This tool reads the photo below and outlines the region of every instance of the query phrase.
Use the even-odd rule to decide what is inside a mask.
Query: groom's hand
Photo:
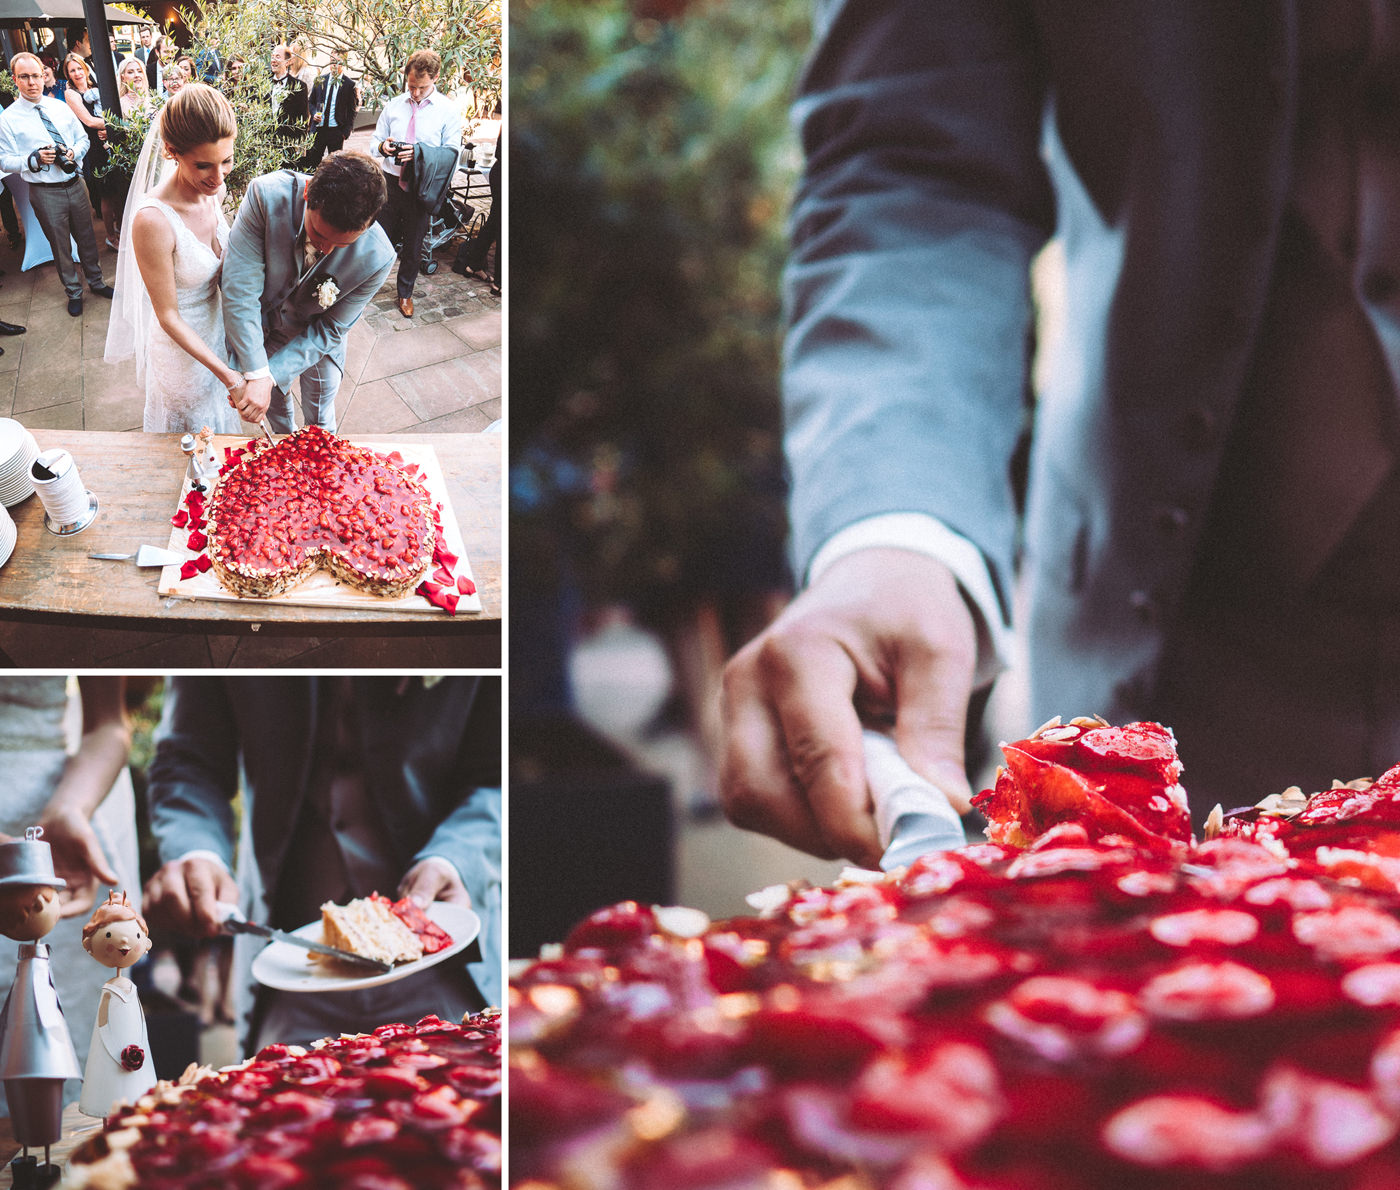
[[[229,394],[230,405],[248,422],[255,424],[263,420],[270,404],[273,386],[271,376],[247,380],[241,389],[231,390]]]

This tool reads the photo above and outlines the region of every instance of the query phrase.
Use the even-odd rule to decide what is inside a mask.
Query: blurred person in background
[[[320,905],[381,891],[429,905],[437,899],[471,907],[481,917],[480,962],[447,961],[397,983],[367,990],[316,995],[288,994],[250,985],[247,966],[262,943],[237,947],[237,987],[246,1013],[245,1052],[273,1041],[296,1043],[435,1013],[447,1020],[500,1001],[500,845],[501,711],[499,678],[318,677],[170,679],[149,777],[148,798],[162,865],[146,886],[146,908],[152,921],[194,936],[212,937],[220,931],[220,902],[239,904],[249,919],[290,930],[320,919]],[[230,803],[241,787],[244,799],[242,836],[234,840]]]
[[[278,132],[283,138],[290,139],[300,137],[306,132],[308,124],[308,98],[306,85],[289,70],[293,55],[285,43],[273,47],[270,58],[271,68],[271,98],[277,103],[279,112]]]
[[[150,104],[150,91],[144,68],[135,59],[129,58],[124,63],[118,74],[118,89],[122,118],[128,118],[138,107]]]

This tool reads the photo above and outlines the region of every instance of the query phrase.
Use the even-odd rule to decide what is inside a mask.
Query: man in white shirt
[[[462,120],[459,108],[435,87],[441,68],[441,57],[432,50],[419,50],[410,56],[405,67],[406,91],[388,103],[381,114],[374,133],[374,144],[386,176],[388,198],[377,220],[393,242],[401,238],[397,279],[398,308],[405,318],[413,317],[412,293],[420,265],[422,245],[431,215],[419,202],[404,175],[406,165],[412,161],[415,143],[460,148]]]
[[[82,182],[81,163],[90,143],[85,130],[66,103],[43,95],[43,67],[37,56],[23,51],[11,59],[10,68],[19,96],[0,116],[0,171],[16,174],[28,183],[31,206],[53,252],[55,264],[68,297],[68,314],[77,317],[83,310],[82,280],[70,254],[70,237],[76,243],[91,292],[110,299],[114,292],[103,278],[89,197]]]

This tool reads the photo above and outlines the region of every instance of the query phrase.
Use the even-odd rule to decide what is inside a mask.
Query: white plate
[[[267,987],[292,992],[327,992],[368,988],[397,981],[439,963],[461,951],[476,938],[480,930],[480,920],[473,910],[443,902],[434,902],[426,910],[428,917],[452,937],[452,945],[419,960],[398,965],[391,972],[370,974],[362,977],[346,977],[341,966],[330,967],[319,961],[312,962],[310,952],[284,942],[271,942],[253,959],[252,970],[253,977]],[[322,923],[318,920],[291,932],[310,941],[322,942]]]

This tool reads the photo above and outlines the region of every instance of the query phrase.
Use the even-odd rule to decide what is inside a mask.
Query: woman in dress
[[[122,117],[127,120],[135,109],[151,101],[149,85],[144,68],[140,62],[133,58],[127,58],[123,63],[118,75],[119,97]]]
[[[224,178],[232,168],[236,126],[233,110],[225,98],[208,85],[187,83],[163,106],[158,123],[160,152],[168,163],[158,182],[146,189],[152,173],[150,143],[138,163],[131,199],[118,262],[116,292],[105,357],[109,363],[135,355],[138,382],[145,388],[144,430],[152,432],[196,432],[206,425],[218,433],[238,433],[242,423],[231,402],[240,401],[247,382],[227,361],[219,287],[222,260],[229,228],[221,208]]]
[[[86,129],[90,144],[83,162],[83,172],[93,208],[102,213],[108,247],[117,250],[120,224],[117,199],[109,190],[106,177],[97,177],[96,172],[107,164],[107,129],[98,88],[91,79],[86,62],[77,54],[70,53],[64,60],[64,72],[67,83],[65,102]]]
[[[23,676],[0,678],[0,770],[4,775],[4,794],[0,798],[0,836],[22,838],[31,825],[43,827],[42,839],[51,845],[56,874],[69,882],[62,894],[64,916],[45,940],[60,958],[51,968],[61,1004],[72,1022],[85,1022],[97,1013],[105,972],[95,964],[77,958],[83,922],[94,901],[98,884],[139,888],[134,794],[127,766],[131,733],[125,717],[125,689],[122,677]],[[0,946],[0,989],[7,988],[15,977],[17,955],[14,946]],[[83,1026],[72,1030],[79,1066],[86,1060],[88,1037]],[[77,1099],[76,1082],[70,1084],[70,1098]],[[0,1095],[0,1115],[6,1114],[4,1100]]]

